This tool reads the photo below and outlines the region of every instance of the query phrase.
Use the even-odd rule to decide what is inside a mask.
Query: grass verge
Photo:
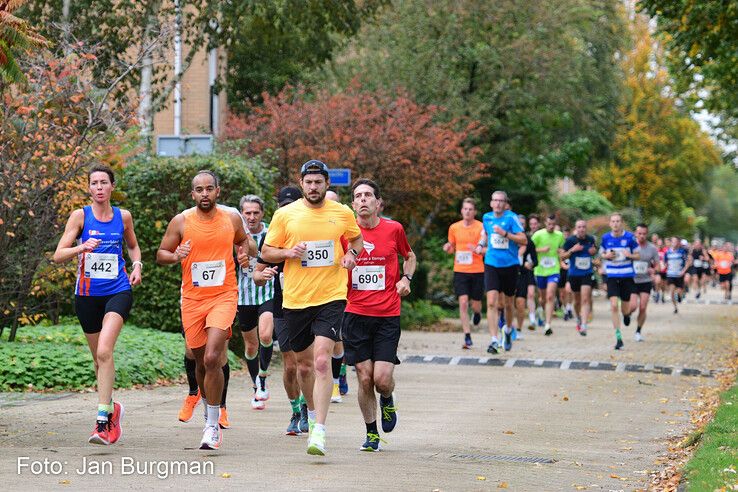
[[[63,324],[55,326],[22,327],[19,331],[15,342],[8,342],[5,336],[0,341],[0,391],[57,390],[80,390],[94,386],[96,382],[91,355],[81,328],[75,324]],[[179,333],[171,333],[125,325],[119,337],[115,348],[116,388],[124,388],[139,385],[169,382],[180,378],[183,373],[183,361],[184,341]],[[241,368],[238,358],[229,351],[229,358],[232,369]]]

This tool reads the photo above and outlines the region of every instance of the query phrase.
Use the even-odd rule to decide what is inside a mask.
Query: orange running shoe
[[[109,443],[112,444],[118,441],[122,434],[122,428],[121,421],[124,414],[124,409],[123,405],[119,402],[113,402],[113,413],[108,415],[109,419],[108,433],[109,437]]]
[[[221,407],[220,410],[219,421],[219,425],[221,429],[227,429],[230,427],[230,423],[228,419],[228,415],[227,410],[225,407]]]
[[[110,445],[109,426],[109,421],[96,421],[95,427],[88,441],[89,443],[103,445]]]
[[[194,410],[200,400],[201,400],[200,392],[199,389],[197,395],[188,395],[185,400],[179,412],[178,419],[182,422],[188,422],[192,418]]]

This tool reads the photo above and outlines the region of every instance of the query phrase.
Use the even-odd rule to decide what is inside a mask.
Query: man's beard
[[[317,199],[312,198],[307,194],[304,195],[306,200],[310,203],[315,205],[321,203],[325,198],[327,191],[326,189],[325,191],[321,193],[319,198]]]
[[[213,209],[216,205],[214,201],[208,201],[208,205],[203,205],[202,201],[197,202],[197,208],[204,212],[208,212]]]

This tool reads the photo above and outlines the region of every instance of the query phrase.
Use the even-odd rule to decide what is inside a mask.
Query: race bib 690
[[[356,266],[352,272],[352,288],[356,290],[360,290],[381,291],[385,290],[385,266],[380,265],[378,266]]]

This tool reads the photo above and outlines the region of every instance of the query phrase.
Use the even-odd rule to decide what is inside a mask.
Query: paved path
[[[720,369],[720,359],[735,353],[738,307],[683,303],[680,316],[672,315],[669,305],[657,305],[644,331],[646,343],[632,342],[633,327],[625,330],[625,351],[613,352],[613,336],[607,321],[605,304],[599,300],[588,338],[577,335],[572,323],[554,322],[554,336],[545,338],[540,331],[530,333],[499,359],[519,361],[510,367],[478,363],[486,358],[487,336],[477,331],[473,350],[462,350],[458,333],[404,332],[400,350],[406,361],[397,370],[400,425],[386,438],[383,453],[359,453],[364,431],[355,398],[356,380],[350,372],[351,392],[344,403],[332,405],[328,423],[328,456],[320,459],[305,455],[306,438],[282,436],[290,412],[276,372],[271,378],[273,396],[264,412],[250,410],[244,374],[232,378],[228,402],[233,427],[225,432],[223,450],[213,454],[195,449],[200,437],[200,406],[192,422],[182,425],[175,417],[185,391],[182,386],[116,392],[126,409],[122,442],[108,448],[85,444],[97,396],[91,393],[27,398],[0,396],[0,480],[5,490],[98,487],[132,489],[205,487],[209,490],[232,488],[279,490],[499,490],[620,490],[646,488],[648,473],[665,450],[665,439],[686,430],[698,387],[715,383],[708,372]],[[699,374],[616,371],[627,366],[698,369]],[[202,467],[203,476],[167,470],[167,461],[185,461]],[[76,474],[85,462],[112,466],[112,475]],[[586,368],[542,367],[535,361],[586,361]],[[154,468],[128,475],[124,464],[142,465],[155,460]],[[18,471],[18,462],[40,467],[45,459],[51,460],[46,473],[34,474],[30,466]],[[597,362],[614,370],[591,369],[589,362]],[[534,363],[517,365],[523,359]],[[167,478],[157,478],[158,469]],[[466,357],[477,364],[465,364]]]

